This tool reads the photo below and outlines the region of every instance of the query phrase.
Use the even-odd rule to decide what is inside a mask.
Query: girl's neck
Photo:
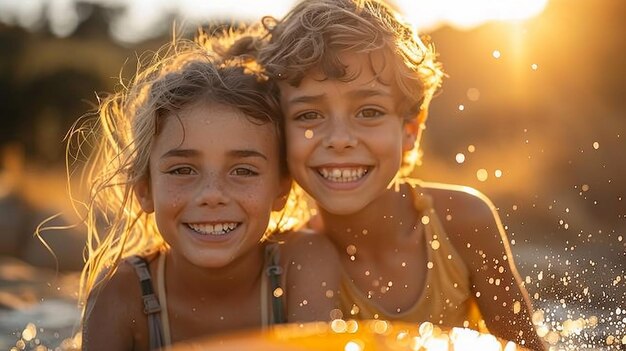
[[[413,232],[419,215],[415,209],[413,199],[413,194],[408,186],[401,186],[399,193],[392,189],[388,189],[378,198],[360,211],[347,215],[336,215],[321,209],[319,211],[323,225],[323,230],[337,248],[347,248],[353,244],[360,252],[369,251],[373,254],[387,247],[397,247],[406,236]]]
[[[265,245],[260,243],[257,247],[232,262],[227,266],[215,268],[207,268],[194,265],[185,259],[172,253],[171,250],[165,253],[167,255],[165,266],[165,279],[168,290],[172,289],[181,288],[185,290],[185,294],[216,295],[232,295],[237,292],[249,292],[257,285],[264,266],[264,257]]]

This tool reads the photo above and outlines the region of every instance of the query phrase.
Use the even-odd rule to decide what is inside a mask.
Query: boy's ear
[[[148,177],[142,177],[135,185],[133,189],[135,197],[138,201],[143,211],[147,213],[151,213],[154,212],[154,203],[150,183]]]
[[[281,179],[279,187],[279,191],[278,195],[274,201],[272,208],[273,211],[279,211],[283,209],[286,204],[291,189],[292,183],[292,177],[286,176]]]
[[[415,146],[417,140],[420,140],[422,131],[424,129],[423,124],[426,119],[427,114],[427,110],[421,110],[418,115],[412,118],[405,120],[403,128],[403,151],[406,152],[412,150]]]

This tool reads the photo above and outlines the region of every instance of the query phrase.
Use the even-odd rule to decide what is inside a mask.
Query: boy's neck
[[[321,209],[319,211],[323,225],[323,230],[337,248],[346,248],[351,245],[355,245],[359,251],[371,250],[373,254],[388,247],[396,247],[401,240],[414,231],[414,226],[418,219],[418,214],[413,204],[413,196],[408,186],[401,186],[399,193],[392,189],[386,190],[381,196],[357,213],[346,215],[335,215]]]

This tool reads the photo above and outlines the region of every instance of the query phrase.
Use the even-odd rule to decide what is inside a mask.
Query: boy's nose
[[[353,148],[357,145],[357,140],[354,135],[349,124],[346,121],[336,120],[329,126],[326,135],[324,139],[324,146],[327,148],[331,148],[336,150],[340,150],[348,148]]]
[[[206,179],[202,184],[199,190],[198,198],[198,202],[200,206],[205,206],[214,207],[218,206],[225,205],[229,202],[229,197],[226,191],[222,180],[211,177],[210,179]]]

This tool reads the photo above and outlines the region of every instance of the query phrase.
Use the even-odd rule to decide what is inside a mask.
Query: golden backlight
[[[458,29],[469,29],[490,21],[520,21],[531,18],[541,13],[547,5],[548,0],[465,0],[443,0],[439,1],[423,0],[396,0],[399,10],[403,13],[406,20],[414,24],[421,30],[433,30],[444,25],[448,25]]]

